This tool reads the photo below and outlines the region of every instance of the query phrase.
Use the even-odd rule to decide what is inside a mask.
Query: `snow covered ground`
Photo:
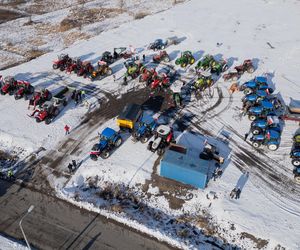
[[[28,248],[24,246],[17,242],[5,237],[1,235],[0,236],[0,249],[3,250],[21,250],[26,249]]]
[[[146,144],[133,143],[128,133],[121,134],[125,142],[106,160],[91,161],[88,156],[90,149],[97,141],[97,133],[108,127],[117,128],[115,118],[124,103],[133,101],[142,102],[147,94],[136,80],[123,87],[120,80],[125,72],[122,61],[115,62],[112,67],[118,80],[114,82],[111,76],[92,83],[85,79],[52,70],[51,63],[56,57],[56,53],[49,53],[39,58],[1,72],[2,75],[15,75],[19,79],[29,80],[36,86],[51,86],[55,88],[61,85],[71,84],[87,90],[87,99],[92,105],[91,111],[82,106],[76,107],[71,103],[52,125],[38,124],[27,116],[26,104],[24,100],[14,101],[12,97],[5,96],[0,98],[2,114],[0,122],[0,149],[9,152],[19,147],[22,152],[21,160],[44,148],[40,168],[45,170],[52,185],[56,187],[57,194],[75,204],[101,213],[182,248],[209,249],[211,242],[229,249],[236,246],[247,249],[259,248],[274,249],[300,249],[300,241],[298,236],[300,211],[300,187],[293,182],[292,169],[289,154],[292,143],[291,139],[298,126],[294,122],[285,122],[280,147],[275,153],[266,149],[254,150],[249,143],[243,140],[244,134],[249,131],[250,121],[245,117],[240,117],[238,109],[241,105],[242,93],[228,94],[230,84],[219,79],[210,93],[205,92],[200,100],[186,94],[184,108],[178,112],[162,114],[162,118],[174,126],[178,143],[201,150],[199,146],[206,138],[220,148],[220,154],[226,158],[222,177],[215,182],[211,180],[205,190],[199,190],[159,177],[159,156],[146,150]],[[218,58],[226,58],[230,66],[241,64],[244,59],[252,58],[258,69],[251,75],[244,73],[240,83],[267,72],[269,82],[288,105],[291,99],[299,99],[300,85],[297,79],[299,70],[298,58],[300,54],[298,25],[300,21],[300,2],[272,0],[258,1],[245,0],[237,1],[206,0],[200,1],[193,0],[161,13],[123,24],[117,28],[108,30],[86,41],[80,41],[62,51],[72,56],[77,56],[95,63],[104,51],[115,47],[132,45],[149,60],[154,53],[145,49],[155,38],[179,37],[182,43],[167,48],[173,63],[182,50],[191,50],[197,60],[209,53]],[[73,159],[83,162],[73,176],[66,173],[66,165]],[[236,186],[242,187],[241,200],[231,200],[228,193]],[[66,123],[74,130],[65,138],[63,128]],[[193,77],[191,72],[179,70],[186,79]]]

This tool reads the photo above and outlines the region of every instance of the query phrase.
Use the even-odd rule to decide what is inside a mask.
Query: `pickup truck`
[[[134,128],[135,124],[139,119],[142,113],[141,106],[137,104],[127,104],[123,109],[119,116],[117,118],[117,125],[119,126],[120,130],[129,129],[127,130],[132,131]]]

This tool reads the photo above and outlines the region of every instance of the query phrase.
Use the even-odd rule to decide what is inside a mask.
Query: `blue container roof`
[[[176,151],[169,149],[165,152],[164,156],[162,161],[174,164],[183,169],[184,170],[185,169],[189,171],[199,172],[205,175],[209,174],[208,173],[209,167],[212,162],[213,161],[207,161],[199,158],[199,150],[188,148],[185,153],[176,152]]]
[[[108,127],[104,129],[101,134],[108,138],[112,137],[116,132],[116,131]]]

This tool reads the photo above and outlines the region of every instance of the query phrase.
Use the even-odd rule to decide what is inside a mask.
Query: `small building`
[[[211,163],[213,162],[205,160],[199,158],[199,150],[194,149],[190,148],[186,148],[180,145],[172,144],[169,148],[165,153],[163,158],[160,164],[160,175],[167,178],[173,179],[180,182],[191,185],[198,188],[205,189],[208,179],[209,169]]]

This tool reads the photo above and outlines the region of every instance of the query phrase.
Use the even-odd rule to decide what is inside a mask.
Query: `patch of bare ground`
[[[12,20],[19,18],[25,16],[17,12],[9,10],[4,9],[0,9],[0,23],[6,22]]]
[[[30,48],[32,49],[23,48],[22,46],[14,45],[10,44],[12,43],[8,43],[4,45],[3,44],[2,49],[5,51],[11,52],[24,57],[28,60],[31,60],[36,58],[46,53],[48,51],[41,50],[37,48]]]
[[[67,33],[69,34],[64,35],[63,39],[65,47],[66,46],[68,46],[79,40],[86,40],[90,38],[91,36],[88,34],[83,32],[77,31],[73,31],[71,32]]]
[[[86,25],[101,21],[108,18],[114,17],[124,12],[122,9],[118,8],[95,8],[87,9],[83,7],[78,7],[71,9],[69,15],[64,19],[60,22],[60,31],[63,32],[75,28],[81,28],[82,25]]]
[[[149,15],[149,13],[147,12],[141,11],[139,12],[134,15],[134,19],[141,19]]]
[[[251,240],[256,244],[256,248],[258,249],[262,249],[266,247],[268,245],[269,241],[268,240],[260,239],[262,238],[257,238],[254,236],[246,232],[242,232],[240,238],[243,239],[247,238]]]

